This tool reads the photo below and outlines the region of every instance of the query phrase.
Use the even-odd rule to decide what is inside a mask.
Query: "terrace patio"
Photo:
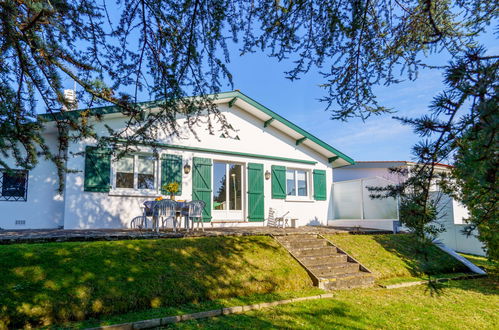
[[[301,234],[345,234],[349,233],[356,234],[365,234],[386,233],[388,232],[375,229],[362,228],[307,226],[295,228],[286,228],[264,227],[235,227],[213,228],[206,228],[204,232],[200,231],[192,231],[188,232],[184,231],[178,232],[166,231],[154,232],[150,230],[130,229],[44,229],[18,230],[0,230],[0,244],[35,243],[54,242],[77,241],[127,240],[132,239],[151,239],[172,238],[195,237],[234,236],[261,236]]]

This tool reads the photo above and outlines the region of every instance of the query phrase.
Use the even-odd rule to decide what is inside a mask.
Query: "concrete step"
[[[336,254],[338,251],[336,247],[332,246],[323,246],[319,247],[305,247],[294,249],[290,249],[294,255],[298,257],[315,256],[323,256]]]
[[[371,273],[365,271],[361,271],[361,264],[352,260],[346,254],[341,252],[333,245],[329,244],[327,240],[317,235],[305,234],[298,235],[274,236],[278,241],[301,262],[304,267],[310,271],[315,283],[318,283],[319,287],[327,290],[342,289],[357,287],[364,287],[371,286],[374,282],[374,278]]]
[[[295,241],[282,243],[284,246],[290,249],[309,248],[319,247],[323,247],[328,246],[327,241],[318,239],[311,239],[313,240]]]
[[[309,240],[322,239],[317,236],[318,235],[306,234],[302,234],[298,235],[293,235],[279,236],[275,236],[275,238],[281,242],[281,243],[295,241],[300,241]]]
[[[373,285],[374,281],[374,277],[370,273],[362,272],[356,272],[354,273],[339,274],[332,277],[325,278],[321,277],[319,279],[320,283],[319,286],[325,289],[329,290],[340,289],[344,289],[358,287],[367,287]]]
[[[334,253],[334,254],[318,256],[310,256],[300,257],[299,259],[304,265],[308,267],[313,266],[325,264],[336,263],[343,263],[347,262],[347,255],[343,254]]]
[[[344,263],[339,263],[329,264],[328,266],[320,265],[313,266],[309,267],[312,272],[319,277],[333,277],[339,274],[345,274],[359,272],[360,268],[359,264],[351,262]]]

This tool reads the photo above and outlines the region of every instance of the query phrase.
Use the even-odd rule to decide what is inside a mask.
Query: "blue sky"
[[[240,56],[236,46],[231,46],[231,63],[227,64],[233,76],[234,88],[241,91],[356,160],[412,160],[411,148],[419,139],[409,127],[402,125],[389,114],[371,117],[364,122],[359,119],[351,119],[347,122],[330,120],[330,113],[325,111],[326,105],[318,99],[326,95],[319,85],[324,82],[321,76],[313,70],[299,80],[293,82],[285,78],[284,72],[291,68],[292,62],[280,62],[262,53],[254,53]],[[420,71],[417,81],[407,81],[387,87],[380,86],[375,89],[381,105],[394,109],[397,116],[417,117],[426,112],[434,96],[443,90],[442,71],[425,69]],[[496,37],[491,33],[487,33],[478,40],[492,53],[497,54],[499,50]],[[449,54],[437,54],[430,57],[431,64],[445,65],[450,59]],[[72,81],[67,80],[66,88],[73,88]],[[146,94],[141,101],[149,100]],[[228,85],[223,91],[230,90]]]
[[[420,70],[417,81],[407,81],[387,87],[381,86],[376,89],[380,104],[394,109],[397,113],[370,117],[364,122],[359,119],[351,119],[347,122],[330,120],[330,113],[325,111],[326,105],[318,100],[326,92],[317,86],[324,82],[318,73],[312,71],[300,80],[292,82],[285,78],[284,72],[292,65],[286,62],[281,63],[260,53],[256,53],[239,57],[232,56],[229,67],[234,77],[234,88],[238,89],[331,145],[356,160],[412,160],[411,147],[419,141],[419,136],[415,135],[410,127],[402,125],[391,116],[417,117],[428,111],[428,106],[434,97],[444,88],[442,70]],[[487,33],[478,40],[488,49],[488,53],[499,53],[499,45],[495,36],[491,33]],[[430,58],[431,64],[445,65],[451,58],[448,54],[436,54]]]

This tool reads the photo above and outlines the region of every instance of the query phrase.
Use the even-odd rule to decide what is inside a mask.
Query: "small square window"
[[[120,189],[127,189],[150,190],[155,189],[155,177],[156,169],[155,171],[156,158],[151,155],[132,155],[128,156],[125,156],[117,160],[115,167],[115,188]]]
[[[28,172],[23,170],[2,170],[0,173],[0,190],[1,194],[0,196],[0,200],[11,201],[27,201],[27,190]]]
[[[287,196],[291,196],[306,197],[308,196],[308,176],[307,171],[303,170],[287,169],[286,172],[286,192]]]

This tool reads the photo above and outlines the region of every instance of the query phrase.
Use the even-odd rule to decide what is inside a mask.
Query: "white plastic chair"
[[[272,208],[269,208],[269,216],[267,222],[267,226],[270,227],[278,227],[285,228],[287,225],[289,228],[288,218],[285,217],[290,213],[289,211],[282,215],[283,216],[278,216],[274,215],[278,212]]]
[[[130,228],[135,229],[141,229],[145,228],[146,222],[147,220],[145,215],[140,215],[142,216],[138,216],[132,219],[130,223]]]
[[[166,224],[169,219],[172,219],[173,223],[173,230],[175,233],[177,229],[176,208],[176,202],[172,200],[165,199],[155,203],[153,213],[153,228],[156,228],[157,233],[159,230],[159,221],[161,221],[161,225],[164,230],[166,228]]]
[[[191,221],[192,225],[192,229],[194,232],[194,223],[197,222],[197,228],[199,231],[199,224],[201,224],[202,231],[204,232],[203,218],[202,213],[204,208],[206,204],[204,201],[199,200],[195,200],[188,203],[188,214],[187,218]]]

